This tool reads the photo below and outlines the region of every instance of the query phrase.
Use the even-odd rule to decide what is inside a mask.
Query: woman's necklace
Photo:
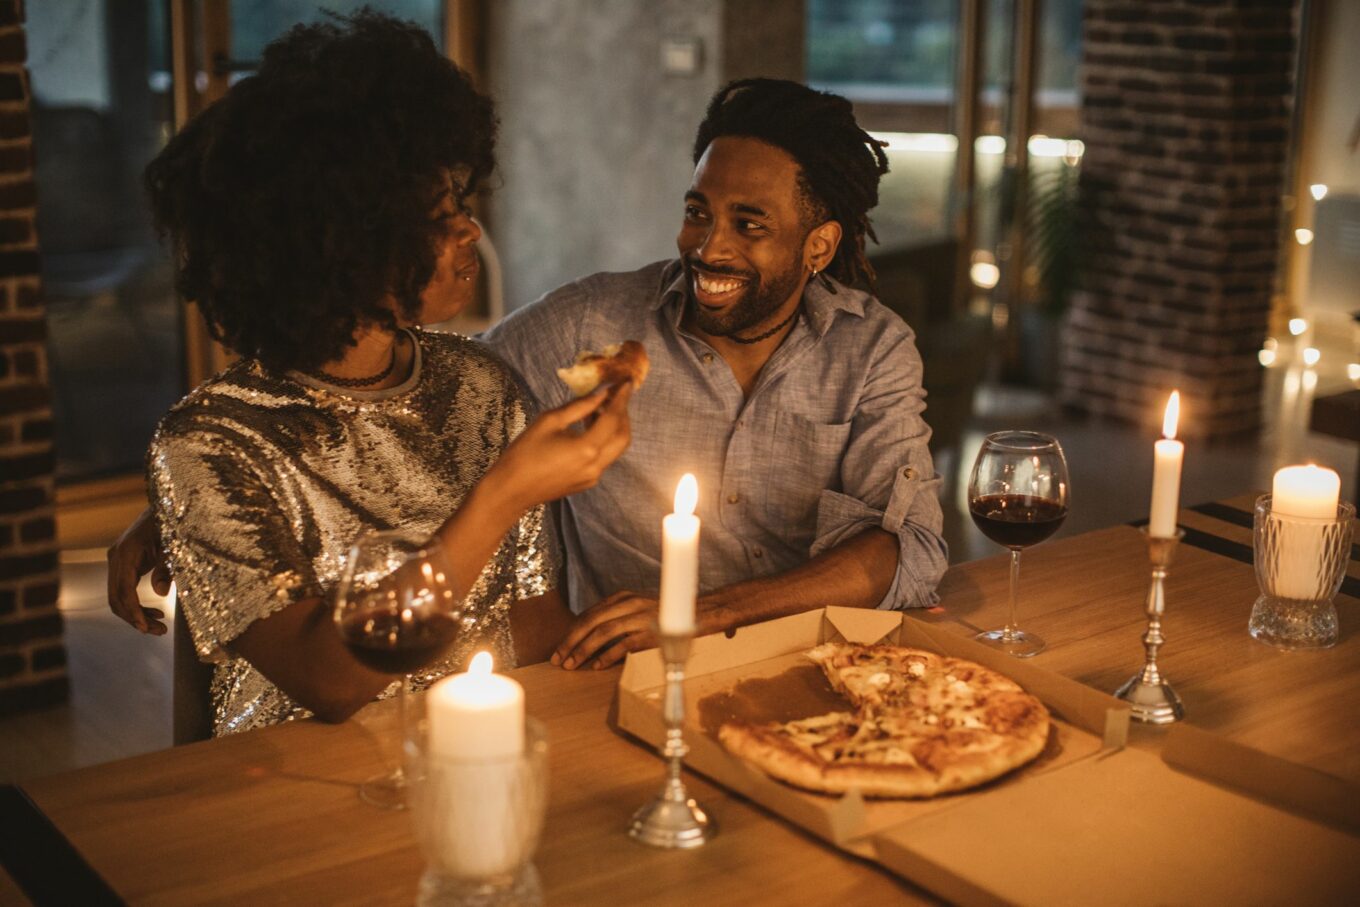
[[[380,372],[370,376],[353,378],[337,376],[320,369],[309,372],[313,377],[318,378],[327,383],[346,388],[361,388],[375,384],[385,379],[393,373],[397,359],[397,350],[400,342],[399,340],[391,346],[391,354],[388,365]]]

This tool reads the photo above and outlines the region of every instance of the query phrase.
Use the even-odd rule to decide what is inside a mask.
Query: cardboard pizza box
[[[1193,729],[1177,727],[1168,738],[1165,758],[1127,746],[1129,707],[1110,695],[897,612],[827,608],[695,640],[686,670],[686,765],[839,848],[871,860],[953,901],[966,904],[1192,903],[1327,900],[1343,884],[1360,891],[1360,847],[1352,786]],[[1034,763],[973,790],[928,800],[875,800],[853,793],[839,797],[802,792],[766,775],[727,753],[716,740],[716,725],[728,710],[769,709],[766,720],[787,720],[833,710],[809,693],[820,671],[802,656],[809,648],[827,641],[908,645],[974,661],[1013,679],[1045,703],[1054,719],[1048,747]],[[658,747],[665,734],[660,708],[664,671],[658,650],[630,655],[619,682],[618,724],[622,730]],[[1289,842],[1266,846],[1278,834]]]

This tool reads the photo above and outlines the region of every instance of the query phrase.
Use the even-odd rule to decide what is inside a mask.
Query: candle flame
[[[697,481],[693,474],[685,473],[677,485],[674,501],[674,513],[687,516],[693,514],[697,504],[698,492]]]
[[[483,676],[492,674],[494,664],[492,655],[486,651],[480,651],[472,659],[468,668],[468,673]]]
[[[1179,391],[1173,391],[1169,399],[1165,409],[1163,425],[1163,436],[1168,439],[1174,439],[1176,434],[1178,424],[1180,404]]]

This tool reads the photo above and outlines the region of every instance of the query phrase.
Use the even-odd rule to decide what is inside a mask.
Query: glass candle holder
[[[527,718],[524,752],[516,756],[480,759],[446,758],[430,751],[419,721],[407,743],[408,803],[427,868],[421,880],[416,903],[422,907],[537,907],[543,903],[541,885],[532,860],[544,823],[548,797],[548,744],[543,724]]]
[[[1272,495],[1262,495],[1256,502],[1254,517],[1254,565],[1261,593],[1254,605],[1247,629],[1254,638],[1281,649],[1312,649],[1333,646],[1339,637],[1338,617],[1333,601],[1341,584],[1349,557],[1355,507],[1345,501],[1338,504],[1336,518],[1300,517],[1272,512]]]

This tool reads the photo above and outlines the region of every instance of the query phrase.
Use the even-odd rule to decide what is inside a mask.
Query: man
[[[698,633],[709,633],[828,605],[894,608],[929,605],[948,562],[934,472],[927,445],[921,363],[908,327],[867,293],[849,287],[873,281],[864,250],[880,176],[888,169],[881,144],[858,127],[848,100],[791,82],[757,79],[730,84],[715,96],[695,137],[695,171],[677,244],[681,258],[625,274],[597,274],[560,289],[505,319],[482,338],[511,364],[541,408],[562,404],[569,394],[555,373],[579,352],[630,338],[644,342],[652,361],[650,378],[634,397],[632,446],[593,489],[561,501],[557,513],[566,559],[568,603],[575,615],[551,658],[565,668],[610,666],[628,652],[653,645],[660,565],[660,524],[680,475],[690,471],[699,478],[701,530]],[[110,597],[114,610],[138,626],[128,578],[153,566],[147,552],[122,543],[111,550]]]
[[[653,632],[660,564],[660,524],[680,475],[692,471],[699,479],[702,529],[697,632],[708,633],[827,605],[898,608],[931,604],[947,560],[925,422],[920,360],[909,328],[868,294],[847,287],[873,279],[863,253],[880,175],[888,169],[881,145],[857,126],[848,100],[789,82],[759,79],[734,83],[716,94],[696,135],[694,173],[677,242],[680,258],[626,274],[598,274],[564,287],[508,317],[483,337],[519,373],[542,408],[563,404],[570,394],[554,372],[581,351],[626,339],[642,340],[652,360],[650,377],[635,397],[632,446],[593,489],[560,501],[558,514],[567,567],[566,596],[577,616],[552,658],[564,667],[609,666],[629,651],[656,644]]]

